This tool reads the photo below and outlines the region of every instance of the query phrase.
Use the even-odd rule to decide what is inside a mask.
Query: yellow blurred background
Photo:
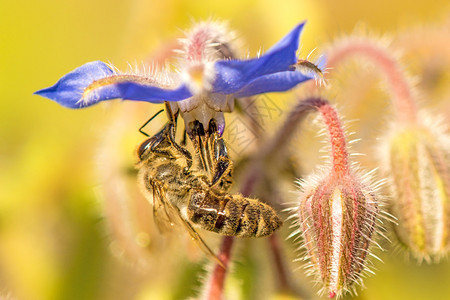
[[[52,85],[64,74],[86,62],[95,60],[110,61],[121,69],[127,69],[127,62],[139,62],[160,51],[161,46],[182,35],[181,29],[189,28],[193,20],[203,20],[211,16],[219,20],[227,20],[246,44],[252,56],[261,47],[266,50],[300,21],[308,20],[302,39],[302,53],[305,57],[313,48],[322,46],[336,37],[351,33],[360,23],[377,34],[388,33],[393,35],[422,27],[446,24],[448,33],[450,5],[446,0],[424,1],[404,1],[381,0],[377,1],[323,0],[184,1],[178,0],[156,1],[134,0],[61,1],[1,0],[0,6],[0,299],[176,299],[192,296],[199,265],[176,265],[167,261],[167,274],[149,275],[150,267],[145,270],[117,259],[110,241],[110,229],[105,229],[104,206],[99,199],[101,180],[98,175],[98,152],[104,143],[106,133],[114,139],[114,130],[130,143],[127,162],[133,163],[133,149],[143,137],[136,131],[156,109],[149,104],[141,105],[136,109],[125,108],[130,102],[105,104],[82,110],[68,110],[51,101],[32,95],[34,91]],[[364,281],[368,288],[360,292],[359,299],[447,299],[450,294],[450,264],[446,261],[437,265],[408,263],[401,254],[383,253],[384,264],[377,264],[377,274]],[[123,122],[124,114],[121,110],[134,112],[136,117],[130,116]],[[121,127],[114,123],[115,116],[121,116]],[[120,143],[111,142],[110,147],[121,147]],[[123,137],[125,127],[130,137]],[[158,270],[165,269],[159,262]],[[308,280],[301,285],[311,285]]]

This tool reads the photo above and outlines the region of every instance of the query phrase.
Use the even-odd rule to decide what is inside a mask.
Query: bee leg
[[[197,244],[203,252],[213,259],[220,265],[225,269],[227,269],[226,268],[223,263],[219,258],[210,248],[197,232],[192,226],[191,224],[182,218],[181,219],[182,223],[184,224],[187,230],[191,237]]]
[[[231,187],[232,183],[232,171],[233,167],[232,162],[228,156],[227,150],[225,142],[221,136],[220,138],[216,132],[213,138],[214,140],[213,144],[215,165],[214,163],[214,174],[211,183],[211,187],[215,187],[219,186],[223,189],[227,191]]]
[[[212,180],[210,186],[214,188],[215,187],[220,187],[221,190],[227,191],[230,189],[233,182],[232,177],[232,163],[229,159],[224,157],[220,157],[215,166],[215,172]]]
[[[197,244],[201,250],[223,267],[226,268],[222,262],[214,252],[210,248],[202,238],[191,224],[182,215],[178,207],[175,206],[172,202],[167,199],[165,191],[162,183],[155,181],[152,187],[154,192],[153,196],[155,201],[156,199],[160,205],[164,208],[165,214],[167,218],[166,220],[171,223],[174,221],[171,216],[175,217],[176,215],[188,232],[191,237]],[[158,216],[155,215],[155,220],[159,220]]]
[[[168,129],[166,135],[172,145],[181,155],[185,157],[188,166],[188,170],[192,165],[192,156],[190,152],[184,147],[176,142],[175,139],[175,125],[172,123],[168,123]]]
[[[171,210],[177,212],[176,214],[181,222],[185,227],[191,237],[197,244],[201,250],[211,258],[215,260],[220,265],[225,268],[224,264],[206,243],[195,229],[188,220],[185,219],[182,215],[179,209],[169,201],[168,200],[164,198],[165,200],[165,204],[170,207]],[[160,195],[164,195],[164,191],[159,187],[158,186],[159,190],[158,191]]]
[[[187,139],[187,132],[185,128],[183,135],[183,138],[180,143],[179,147],[184,150],[179,151],[185,156],[187,163],[187,169],[190,169],[192,166],[193,162],[191,153],[186,149]],[[175,142],[174,145],[176,144]]]
[[[200,163],[200,167],[207,172],[205,173],[210,173],[210,165],[211,167],[210,159],[208,153],[207,143],[206,138],[206,134],[203,125],[197,120],[193,122],[193,125],[189,134],[190,138],[193,143],[198,160]]]
[[[187,133],[186,128],[183,133],[183,137],[180,143],[181,146],[185,147],[187,144]]]
[[[189,151],[183,146],[187,143],[185,143],[185,137],[181,145],[177,143],[175,139],[177,123],[178,111],[174,113],[171,108],[169,103],[165,101],[165,105],[169,121],[166,126],[165,129],[165,138],[167,138],[174,147],[181,155],[185,157],[188,167],[187,165],[188,170],[192,165],[192,157]]]

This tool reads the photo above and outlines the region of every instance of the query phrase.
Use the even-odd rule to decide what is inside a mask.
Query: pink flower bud
[[[395,233],[400,243],[404,246],[420,261],[438,260],[450,250],[450,138],[445,133],[445,129],[438,124],[431,124],[429,117],[421,116],[420,120],[424,120],[423,125],[411,124],[392,126],[389,135],[383,141],[382,158],[385,170],[390,177],[391,197],[391,207],[393,215],[398,218],[398,224],[395,228]]]
[[[313,175],[300,182],[301,190],[299,205],[296,212],[298,218],[299,231],[303,238],[303,247],[306,251],[304,258],[309,269],[309,275],[314,275],[317,282],[321,284],[320,294],[327,293],[330,298],[339,297],[347,291],[354,291],[354,282],[361,283],[361,274],[366,268],[368,258],[371,254],[370,248],[374,234],[378,229],[378,220],[380,213],[376,192],[367,176],[360,176],[348,161],[348,152],[342,127],[336,112],[327,102],[323,100],[313,104],[321,114],[330,137],[331,151],[331,169],[318,175]]]
[[[322,289],[320,293],[328,292],[329,296],[340,295],[346,291],[352,290],[353,283],[361,280],[360,276],[365,267],[373,235],[377,227],[377,220],[379,213],[377,201],[374,191],[368,184],[359,179],[356,175],[350,174],[341,178],[330,174],[317,180],[311,178],[301,184],[303,191],[300,197],[299,218],[300,230],[304,240],[304,245],[311,273],[316,275],[318,281],[322,283]]]

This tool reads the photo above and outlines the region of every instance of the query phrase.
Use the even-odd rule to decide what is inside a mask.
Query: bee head
[[[140,145],[137,151],[138,156],[142,161],[144,158],[144,154],[148,151],[146,150],[150,149],[153,141],[151,140],[154,138],[148,138]]]
[[[170,151],[172,143],[170,142],[169,132],[165,127],[161,132],[145,140],[139,147],[137,151],[138,156],[141,161],[145,159],[149,158],[149,155],[154,154],[160,156],[173,156]]]

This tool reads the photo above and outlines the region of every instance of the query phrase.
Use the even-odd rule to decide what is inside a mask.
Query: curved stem
[[[278,158],[282,158],[284,152],[289,144],[299,125],[304,119],[314,108],[310,105],[305,102],[309,101],[315,101],[312,99],[321,99],[319,98],[310,98],[305,101],[299,101],[298,103],[289,113],[281,127],[277,131],[272,138],[268,139],[260,148],[261,149],[258,155],[260,159],[271,160]]]
[[[317,97],[312,97],[300,102],[293,111],[278,134],[268,145],[266,151],[271,154],[280,149],[283,145],[281,138],[289,138],[293,133],[294,126],[296,126],[305,118],[306,114],[316,109],[321,115],[326,126],[330,139],[332,164],[334,174],[338,176],[344,176],[348,174],[349,168],[348,154],[344,131],[337,113],[333,107],[327,100]]]
[[[349,171],[349,166],[347,146],[344,131],[336,111],[327,101],[321,101],[314,104],[318,110],[321,114],[328,131],[330,139],[332,164],[334,174],[340,177],[347,175]]]
[[[280,242],[276,233],[274,233],[269,237],[269,241],[275,263],[275,265],[277,269],[278,277],[277,277],[280,291],[281,290],[288,290],[289,288],[289,281],[282,256]]]
[[[417,121],[417,106],[412,94],[412,90],[405,74],[395,58],[384,48],[374,41],[369,39],[356,38],[346,40],[342,42],[333,44],[328,52],[328,67],[332,68],[344,60],[356,55],[363,56],[371,60],[378,69],[383,72],[390,87],[393,97],[392,102],[398,118],[401,122],[408,123],[413,123]]]
[[[209,282],[209,287],[207,291],[206,299],[213,300],[222,299],[226,274],[228,268],[231,255],[231,251],[234,241],[234,237],[230,236],[223,237],[222,243],[218,257],[222,261],[223,267],[219,264],[215,265],[211,275],[211,279]]]

